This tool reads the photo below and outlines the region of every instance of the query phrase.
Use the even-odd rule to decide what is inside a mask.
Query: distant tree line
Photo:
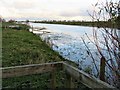
[[[39,21],[34,21],[34,23],[42,23],[55,24],[60,24],[71,25],[75,25],[86,26],[99,27],[97,28],[101,27],[105,27],[112,28],[113,26],[113,24],[111,20],[110,19],[107,21],[93,21],[95,22],[91,21],[78,21],[72,20],[74,21],[70,21],[62,20],[64,21],[59,20],[61,21],[52,20],[48,21],[49,20]],[[116,19],[114,24],[115,28],[120,28],[120,23],[119,25],[120,20],[120,16],[119,15]]]

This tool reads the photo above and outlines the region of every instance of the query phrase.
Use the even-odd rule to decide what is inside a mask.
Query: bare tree
[[[92,18],[93,21],[98,21],[98,25],[100,20],[106,21],[103,23],[106,24],[110,24],[111,28],[105,27],[101,29],[102,39],[101,41],[99,37],[98,38],[97,30],[93,30],[93,34],[94,40],[90,40],[90,39],[86,33],[86,35],[88,38],[96,47],[100,57],[99,59],[100,63],[100,70],[98,72],[99,75],[98,75],[100,79],[109,83],[117,87],[118,88],[120,88],[120,30],[119,30],[115,28],[119,28],[120,14],[120,0],[117,2],[110,1],[109,3],[107,0],[106,0],[106,4],[97,2],[94,6],[94,9],[92,14],[89,14]],[[83,38],[82,39],[86,47],[89,51],[90,52],[89,48],[86,44]],[[90,54],[91,57],[94,62],[95,60],[95,58]],[[95,62],[94,64],[96,68],[97,69]]]

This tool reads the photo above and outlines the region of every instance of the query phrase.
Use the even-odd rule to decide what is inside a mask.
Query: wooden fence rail
[[[53,87],[51,88],[55,88],[55,77],[54,73],[55,74],[54,72],[57,70],[64,70],[66,73],[68,77],[66,78],[69,79],[65,81],[68,81],[67,85],[67,89],[69,85],[69,88],[74,88],[72,87],[71,86],[71,82],[72,78],[78,80],[82,83],[88,87],[93,89],[98,88],[104,88],[109,90],[110,88],[115,90],[115,87],[112,86],[94,77],[89,75],[82,71],[64,62],[54,62],[52,63],[36,64],[29,65],[17,66],[13,67],[9,67],[1,68],[2,72],[2,78],[7,78],[21,76],[27,75],[38,74],[46,72],[51,72],[52,77],[50,78],[52,78],[51,82],[52,82],[51,86]]]
[[[19,76],[30,75],[34,74],[38,74],[46,72],[50,72],[54,70],[55,69],[62,69],[62,65],[64,65],[60,62],[53,62],[55,63],[50,63],[38,64],[26,65],[20,66],[8,67],[2,68],[2,78],[14,77]]]
[[[108,90],[111,88],[111,89],[115,89],[116,88],[112,86],[94,77],[89,75],[89,74],[86,73],[70,65],[68,65],[68,64],[63,62],[63,68],[65,71],[66,72],[74,79],[78,80],[85,85],[90,88],[94,88],[92,89],[97,88],[108,88]]]

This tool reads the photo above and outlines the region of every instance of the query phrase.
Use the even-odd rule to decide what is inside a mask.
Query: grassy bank
[[[27,27],[25,30],[21,29],[19,30],[6,27],[8,28],[2,28],[2,67],[7,67],[20,65],[31,64],[35,64],[49,62],[61,61],[64,60],[58,53],[54,51],[50,48],[37,36],[33,34],[28,31],[27,32]],[[5,79],[1,80],[3,81],[3,87],[10,88],[19,88],[17,89],[24,88],[49,88],[50,86],[50,80],[49,74],[51,73],[46,73],[42,75],[34,75],[19,77],[17,77]],[[57,79],[58,83],[60,83],[60,76],[61,72],[59,72],[56,74],[59,79]],[[10,23],[4,24],[6,23],[2,24],[7,26],[10,25],[14,25]],[[63,85],[61,82],[60,87],[64,86]],[[21,27],[24,28],[24,27],[25,26]]]
[[[31,64],[36,64],[49,62],[66,61],[65,59],[61,57],[58,53],[52,50],[45,42],[41,40],[39,36],[35,35],[27,30],[28,28],[28,26],[23,25],[19,25],[21,26],[20,30],[19,28],[10,28],[7,26],[12,25],[17,25],[14,23],[5,23],[3,24],[2,35],[3,33],[2,38],[2,67],[6,67],[22,65]],[[11,78],[2,79],[2,86],[5,90],[5,88],[9,89],[13,88],[17,89],[21,89],[20,90],[24,88],[29,89],[34,88],[32,89],[37,89],[35,88],[42,90],[51,88],[51,73],[50,72],[46,73],[33,75],[23,76]],[[55,72],[56,82],[56,88],[65,88],[66,86],[66,78],[67,78],[64,71],[57,71]],[[88,90],[88,88],[79,82],[76,83],[76,80],[73,81],[77,88],[81,88],[83,90]],[[68,62],[68,63],[76,66],[76,64],[72,62]]]
[[[28,64],[39,63],[51,62],[56,61],[60,61],[64,59],[60,57],[58,53],[55,52],[46,45],[40,38],[40,37],[37,36],[31,33],[26,30],[20,30],[12,29],[6,28],[8,29],[3,29],[2,32],[3,37],[2,38],[3,47],[2,48],[3,50],[2,55],[3,53],[2,58],[2,66],[4,67],[20,65]]]

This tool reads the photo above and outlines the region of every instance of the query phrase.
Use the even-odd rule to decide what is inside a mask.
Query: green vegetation
[[[7,89],[11,88],[20,89],[20,90],[26,88],[28,89],[33,88],[33,89],[36,88],[40,88],[40,90],[43,89],[43,90],[46,89],[51,88],[51,80],[50,73],[42,73],[44,74],[40,74],[25,76],[11,78],[3,79],[2,86],[3,84],[3,88],[9,88]],[[60,72],[56,72],[56,87],[59,88],[65,88],[65,75],[63,71],[58,71]]]
[[[11,23],[4,22],[3,25],[4,28],[2,30],[3,37],[2,38],[2,59],[2,67],[7,67],[19,65],[32,64],[36,64],[50,62],[63,61],[64,59],[58,53],[54,51],[41,40],[39,36],[35,35],[27,30],[29,27],[30,26],[21,25],[21,28],[24,28],[24,31],[23,29],[9,28],[9,25],[16,25],[14,22],[14,24],[10,22]],[[34,88],[38,88],[41,90],[47,89],[51,88],[51,73],[49,72],[47,73],[32,75],[23,76],[10,78],[2,79],[2,88],[5,89],[15,88],[16,89],[20,89],[20,90],[25,88],[28,89]],[[65,88],[65,81],[66,76],[64,71],[57,71],[55,72],[56,82],[56,88]],[[75,80],[74,82],[78,88],[82,88],[88,90],[88,88],[79,82],[77,84]],[[71,62],[68,62],[68,63],[73,65],[76,66],[75,63]]]
[[[39,63],[51,62],[55,61],[59,61],[63,60],[63,58],[59,56],[59,54],[55,52],[46,45],[40,38],[40,37],[35,35],[31,33],[26,30],[21,30],[20,28],[20,30],[5,28],[7,29],[3,29],[2,32],[3,35],[2,40],[3,45],[2,50],[3,48],[2,53],[2,66],[4,67],[20,65],[28,64]],[[7,22],[8,26],[10,23],[8,24]],[[23,26],[22,28],[24,28]],[[4,26],[4,23],[3,24]]]
[[[23,28],[27,27],[25,30],[21,29],[18,30],[14,28],[8,28],[9,25],[13,25],[13,23],[5,23],[4,21],[3,26],[3,27],[6,26],[6,27],[2,29],[2,35],[3,33],[2,40],[2,67],[7,67],[19,65],[32,64],[34,63],[35,64],[49,62],[61,61],[64,60],[58,53],[54,51],[41,40],[39,36],[33,34],[28,31],[27,32],[28,27],[29,26],[21,25],[21,28]],[[49,74],[51,73],[44,73],[46,74],[38,75],[34,75],[18,77],[10,78],[1,80],[3,81],[3,84],[2,84],[4,88],[19,88],[17,89],[24,88],[49,88],[50,86],[50,80]],[[63,86],[62,81],[60,84],[60,77],[62,73],[60,72],[59,71],[56,75],[58,79],[57,80],[57,81],[61,88]],[[16,25],[15,22],[14,25]]]

